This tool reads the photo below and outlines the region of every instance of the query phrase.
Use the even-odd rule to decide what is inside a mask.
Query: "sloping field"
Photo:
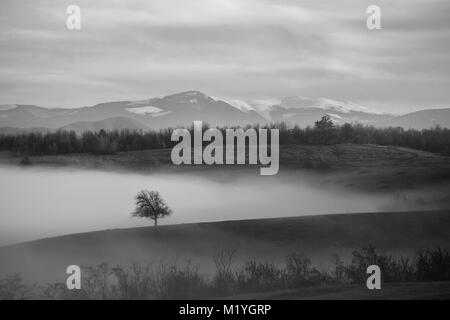
[[[65,278],[65,269],[69,264],[88,265],[104,262],[127,265],[132,261],[146,262],[176,259],[181,262],[187,259],[200,264],[202,272],[209,273],[214,269],[213,256],[221,249],[231,247],[237,249],[235,264],[252,259],[282,262],[285,255],[294,252],[302,252],[308,255],[316,265],[329,262],[333,254],[338,253],[344,258],[349,258],[352,250],[371,244],[382,250],[394,251],[398,253],[411,253],[418,249],[437,246],[450,247],[450,211],[431,211],[427,212],[394,212],[327,215],[271,219],[249,220],[191,224],[109,230],[56,237],[0,248],[0,274],[22,272],[24,277],[39,282]]]

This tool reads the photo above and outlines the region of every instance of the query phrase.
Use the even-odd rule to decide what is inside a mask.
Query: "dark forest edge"
[[[377,251],[372,245],[352,252],[352,260],[345,264],[336,254],[327,265],[321,264],[320,268],[313,267],[311,260],[301,253],[293,253],[286,256],[284,267],[269,261],[246,261],[242,267],[236,268],[233,265],[234,248],[223,249],[214,256],[215,272],[208,276],[200,273],[198,266],[189,261],[179,265],[176,261],[144,264],[132,262],[129,268],[102,263],[94,266],[82,267],[82,290],[68,290],[63,282],[48,283],[44,285],[26,285],[20,274],[10,275],[0,280],[0,299],[10,300],[17,299],[176,299],[190,299],[221,298],[235,295],[314,287],[341,286],[352,284],[365,285],[367,267],[374,264],[380,267],[383,283],[410,283],[444,281],[450,281],[450,251],[438,247],[430,250],[420,250],[410,257]]]
[[[352,124],[334,125],[328,117],[324,116],[311,127],[301,128],[297,126],[291,127],[285,122],[273,123],[265,126],[249,125],[243,128],[245,130],[251,128],[279,129],[279,139],[280,145],[332,145],[348,143],[361,144],[374,144],[388,146],[404,147],[436,153],[446,156],[450,155],[450,129],[438,127],[421,130],[410,129],[406,130],[400,127],[378,128],[371,126],[359,124]],[[22,133],[14,135],[0,134],[0,150],[11,151],[15,156],[24,157],[26,163],[26,156],[52,155],[76,153],[113,154],[120,152],[170,148],[178,143],[170,140],[174,128],[168,128],[157,131],[116,130],[107,132],[103,130],[96,132],[87,131],[79,135],[74,131],[59,131],[43,133]],[[223,134],[228,127],[219,127]],[[204,130],[208,129],[208,125],[204,125]],[[193,135],[192,125],[189,129]]]

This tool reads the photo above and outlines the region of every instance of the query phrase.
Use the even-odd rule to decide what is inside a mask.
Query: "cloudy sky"
[[[135,0],[131,1],[105,0],[38,0],[0,0],[0,104],[13,103],[34,104],[52,107],[77,107],[107,101],[141,99],[194,89],[215,96],[240,99],[265,99],[297,95],[311,97],[322,97],[350,101],[387,112],[400,113],[426,108],[450,107],[450,0],[370,0],[283,0]],[[382,30],[369,31],[366,27],[366,8],[372,4],[381,6]],[[75,4],[81,8],[82,30],[67,30],[67,6]]]

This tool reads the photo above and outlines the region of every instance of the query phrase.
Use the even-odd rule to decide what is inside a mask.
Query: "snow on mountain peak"
[[[314,98],[299,96],[284,97],[277,106],[280,107],[296,109],[309,108],[318,108],[343,113],[360,112],[381,115],[387,113],[380,112],[374,109],[364,107],[353,102],[348,101],[346,102],[322,97],[318,98]]]
[[[232,99],[230,100],[223,99],[221,98],[214,97],[212,98],[216,101],[222,101],[243,112],[248,113],[251,111],[256,111],[252,106],[245,101],[243,100]]]
[[[133,113],[154,114],[162,111],[152,109],[152,107],[163,100],[168,100],[164,103],[177,103],[194,105],[201,105],[206,103],[222,101],[240,111],[245,113],[256,112],[267,120],[271,120],[271,112],[279,108],[296,110],[315,108],[321,109],[330,114],[336,115],[339,114],[350,114],[354,112],[359,112],[376,115],[388,115],[386,113],[362,106],[350,101],[340,101],[323,97],[315,98],[300,96],[291,96],[275,99],[256,99],[248,100],[228,98],[224,99],[219,97],[213,97],[196,90],[192,90],[173,94],[160,98],[156,98],[148,100],[136,101],[129,104],[129,107],[140,107],[142,109],[126,110]]]
[[[370,108],[364,107],[355,103],[351,102],[346,102],[338,101],[326,98],[321,98],[317,99],[318,103],[313,106],[325,109],[330,109],[338,111],[342,113],[360,112],[376,114],[383,114],[385,113]]]
[[[132,113],[140,115],[144,115],[149,114],[159,113],[163,111],[163,110],[157,107],[151,106],[141,106],[143,107],[126,108],[125,110]]]

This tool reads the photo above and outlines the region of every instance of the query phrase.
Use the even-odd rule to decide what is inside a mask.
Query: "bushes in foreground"
[[[31,294],[35,286],[27,286],[24,282],[20,275],[21,274],[13,274],[6,277],[0,280],[0,300],[23,300],[31,297]]]
[[[376,264],[381,268],[382,282],[446,281],[450,281],[450,255],[447,249],[438,248],[418,251],[415,255],[408,257],[378,251],[372,246],[353,251],[351,261],[346,264],[336,255],[328,268],[321,270],[314,267],[310,259],[301,253],[294,253],[286,256],[284,266],[267,261],[246,261],[242,267],[233,267],[233,257],[236,250],[226,249],[221,251],[213,258],[217,269],[211,277],[200,274],[198,266],[188,261],[182,265],[175,262],[145,264],[133,262],[128,269],[121,266],[112,267],[106,263],[82,268],[82,290],[68,290],[64,283],[52,283],[39,287],[25,285],[20,275],[16,274],[0,280],[0,299],[27,299],[31,298],[48,299],[188,299],[212,297],[221,297],[237,294],[330,285],[353,284],[364,284],[367,277],[366,270],[369,265]]]

